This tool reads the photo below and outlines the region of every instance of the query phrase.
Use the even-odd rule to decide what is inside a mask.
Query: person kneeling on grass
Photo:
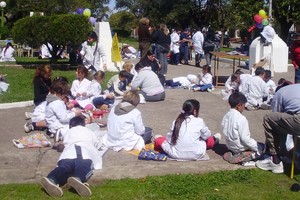
[[[225,160],[232,164],[245,164],[250,161],[255,160],[259,158],[263,150],[263,145],[258,145],[260,144],[250,137],[250,133],[248,121],[242,113],[245,109],[245,105],[247,101],[246,97],[240,92],[237,92],[230,95],[228,101],[231,107],[231,109],[227,112],[223,118],[222,123],[223,134],[225,138],[227,148],[230,150],[223,155],[224,160]]]
[[[206,154],[206,149],[211,149],[217,144],[218,144],[221,137],[222,136],[218,133],[211,137],[211,132],[204,122],[202,118],[198,117],[200,106],[200,102],[194,99],[190,99],[185,101],[182,108],[181,112],[173,123],[171,129],[169,133],[167,133],[166,137],[162,136],[156,137],[154,145],[155,150],[166,154],[173,159],[180,160],[208,160],[209,158]]]
[[[55,197],[59,197],[63,196],[63,190],[59,187],[68,183],[71,187],[75,189],[80,196],[85,197],[90,197],[92,193],[87,183],[86,183],[93,173],[92,169],[100,169],[102,165],[102,158],[97,148],[97,138],[94,132],[89,129],[85,127],[85,119],[81,116],[76,116],[70,120],[69,124],[70,128],[63,138],[64,149],[58,161],[56,168],[49,173],[47,177],[43,177],[41,180],[41,184],[48,194]]]

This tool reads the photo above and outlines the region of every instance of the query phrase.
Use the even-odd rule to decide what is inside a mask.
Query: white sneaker
[[[251,111],[260,109],[256,106],[254,106],[250,104],[249,103],[246,107],[246,110]]]
[[[87,183],[83,183],[77,178],[73,177],[69,177],[67,181],[68,184],[77,191],[78,194],[82,197],[90,197],[92,194],[91,190],[90,190],[88,185]]]
[[[201,88],[199,87],[195,87],[194,86],[193,91],[200,91]]]
[[[164,137],[161,135],[155,135],[154,138],[155,140],[160,137]]]
[[[284,173],[283,163],[281,162],[278,164],[273,163],[272,158],[273,157],[268,158],[264,160],[262,160],[256,161],[255,166],[263,170],[269,170],[273,172],[274,173]]]
[[[216,134],[212,136],[215,138],[215,144],[219,144],[219,143],[221,139],[221,134],[220,133],[216,133]]]
[[[30,112],[25,112],[25,119],[28,120],[32,118],[32,113]]]
[[[52,180],[45,177],[44,176],[41,180],[41,184],[42,186],[50,196],[57,197],[61,197],[63,196],[63,192],[61,188],[52,181]]]
[[[24,126],[24,129],[26,133],[28,133],[34,130],[34,128],[31,122],[27,122]]]
[[[255,166],[255,162],[253,161],[247,161],[249,162],[244,162],[243,161],[242,166],[249,167],[254,167]]]

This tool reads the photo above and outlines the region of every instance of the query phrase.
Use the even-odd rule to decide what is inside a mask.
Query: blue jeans
[[[151,143],[151,139],[153,135],[153,131],[152,128],[148,127],[145,127],[145,133],[142,135],[141,135],[145,143],[146,144]]]
[[[80,179],[82,183],[86,182],[92,176],[93,172],[92,170],[93,166],[92,160],[88,159],[83,159],[82,156],[81,147],[76,145],[75,146],[77,157],[78,158],[72,159],[64,159],[60,160],[57,164],[57,166],[54,170],[50,172],[47,178],[52,179],[57,185],[58,183],[60,187],[66,184],[69,177],[75,177]]]
[[[207,89],[211,88],[214,86],[211,84],[207,84],[203,85],[194,85],[193,88],[195,88],[200,87],[200,91],[202,92],[207,91]]]
[[[300,69],[295,69],[295,83],[300,83]]]
[[[94,98],[92,102],[93,102],[93,105],[97,108],[102,105],[104,104],[109,105],[114,103],[114,99],[106,99],[108,98],[104,99],[103,97],[97,97],[95,98]]]
[[[184,59],[184,64],[188,64],[188,52],[189,54],[188,50],[189,52],[188,46],[182,46],[180,47],[180,51],[183,55]]]

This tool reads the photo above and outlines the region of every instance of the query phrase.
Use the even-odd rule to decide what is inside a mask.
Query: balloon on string
[[[92,25],[95,25],[96,21],[96,18],[92,17],[90,17],[89,20]]]
[[[261,23],[257,23],[256,21],[256,26],[258,29],[262,29],[263,28],[263,24]]]
[[[257,14],[256,14],[253,19],[254,19],[255,22],[260,23],[262,22],[262,17],[261,17]]]
[[[77,8],[76,13],[81,15],[83,13],[84,9],[82,8]]]
[[[264,18],[266,16],[266,12],[265,11],[261,9],[260,11],[259,9],[259,13],[258,13],[260,17]]]
[[[85,9],[84,10],[82,14],[84,14],[82,15],[89,18],[91,15],[91,10],[87,8]]]
[[[262,21],[262,25],[265,26],[269,25],[269,23],[268,19],[263,19]]]

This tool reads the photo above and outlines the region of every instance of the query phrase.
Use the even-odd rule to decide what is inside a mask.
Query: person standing
[[[107,59],[106,54],[102,45],[98,42],[98,38],[97,34],[93,31],[88,33],[87,37],[87,41],[86,41],[82,44],[82,48],[80,52],[83,58],[83,65],[92,72],[92,75],[96,73],[97,71],[101,70],[105,71],[107,68]]]
[[[207,32],[206,36],[205,36],[203,48],[206,61],[206,64],[210,66],[211,66],[211,64],[212,54],[209,52],[212,52],[216,50],[216,44],[214,42],[214,34],[213,30],[209,29]]]
[[[164,24],[160,24],[160,28],[152,34],[152,42],[156,44],[156,50],[158,57],[158,59],[161,65],[161,70],[158,72],[162,75],[166,77],[168,64],[167,57],[170,47],[171,39],[169,33],[169,31],[166,25]]]
[[[179,46],[180,36],[178,35],[182,32],[179,30],[177,30],[175,29],[170,36],[171,40],[171,44],[170,48],[171,52],[171,57],[170,64],[178,65],[182,65],[180,63],[180,53],[179,48],[180,44]]]
[[[139,49],[141,57],[141,59],[145,56],[150,46],[151,38],[151,36],[149,24],[149,19],[147,18],[141,18],[139,22],[138,31],[138,35]]]
[[[300,62],[300,33],[296,33],[294,37],[293,42],[290,48],[292,63],[295,69],[295,83],[300,83],[300,68],[299,70]]]
[[[199,28],[194,35],[193,34],[192,41],[194,46],[195,56],[195,65],[196,67],[200,67],[200,63],[203,56],[204,56],[203,45],[204,41],[204,37]]]
[[[189,49],[188,45],[190,41],[189,30],[187,27],[180,35],[180,43],[181,41],[180,47],[180,51],[183,56],[184,60],[184,63],[182,64],[189,65],[188,60],[188,53]]]

